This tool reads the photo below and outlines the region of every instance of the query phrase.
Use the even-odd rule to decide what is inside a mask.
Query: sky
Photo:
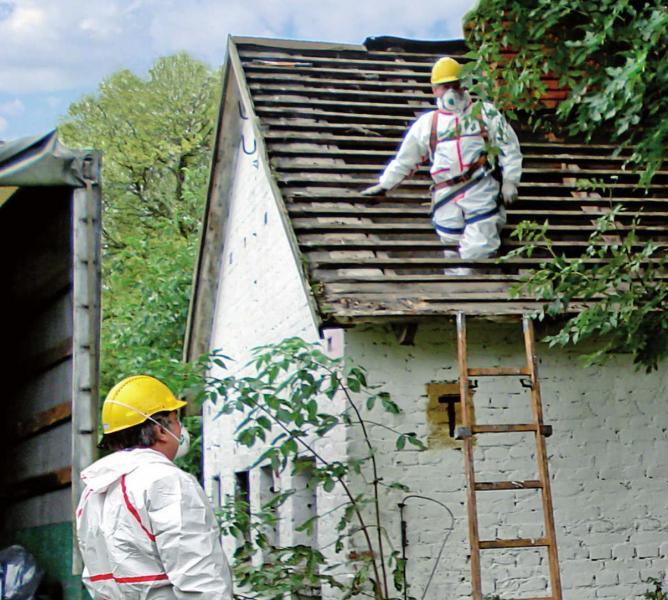
[[[224,63],[227,35],[236,35],[354,43],[361,43],[369,36],[389,35],[424,40],[462,38],[461,18],[475,4],[474,0],[14,0],[0,0],[0,139],[9,139],[43,133],[56,127],[70,104],[86,94],[94,93],[103,79],[118,70],[126,68],[142,75],[158,57],[185,51],[215,67]]]

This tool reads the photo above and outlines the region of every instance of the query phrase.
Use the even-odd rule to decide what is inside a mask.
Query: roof
[[[426,165],[379,203],[360,194],[360,190],[374,182],[398,147],[408,125],[420,114],[434,107],[428,77],[433,60],[445,54],[461,59],[467,50],[463,41],[425,42],[388,38],[371,38],[362,45],[331,44],[248,38],[231,38],[231,68],[243,71],[237,74],[257,119],[278,189],[277,200],[288,216],[297,259],[303,262],[307,288],[311,288],[321,322],[340,324],[379,319],[408,319],[458,312],[489,315],[519,314],[537,306],[531,298],[510,298],[508,291],[526,269],[539,264],[541,257],[516,259],[499,266],[493,258],[478,262],[489,268],[490,274],[457,279],[443,274],[444,267],[465,262],[443,257],[443,247],[429,223],[429,179]],[[523,147],[524,167],[519,199],[508,212],[508,224],[502,234],[503,250],[518,246],[509,235],[522,219],[549,220],[549,232],[557,248],[571,256],[583,250],[596,218],[610,210],[611,200],[627,205],[622,229],[641,209],[644,215],[639,241],[650,238],[668,243],[668,173],[660,171],[647,191],[636,187],[638,176],[622,169],[624,155],[613,156],[613,145],[567,140],[532,132],[521,123],[513,122]],[[600,179],[609,185],[605,193],[578,189],[579,179]]]

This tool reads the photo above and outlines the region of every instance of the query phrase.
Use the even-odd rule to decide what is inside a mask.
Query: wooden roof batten
[[[510,290],[525,272],[539,264],[541,257],[513,259],[500,264],[492,258],[474,263],[487,273],[466,277],[449,277],[442,273],[447,266],[473,264],[447,258],[429,220],[429,177],[425,167],[380,201],[362,196],[359,191],[374,182],[395,152],[407,127],[418,115],[433,107],[427,78],[433,61],[444,54],[461,57],[468,51],[463,41],[420,41],[386,37],[370,38],[360,45],[234,37],[234,67],[240,69],[266,151],[279,204],[285,206],[286,226],[301,264],[305,264],[306,285],[314,297],[321,325],[347,325],[366,321],[415,320],[460,312],[481,316],[514,315],[537,309],[539,305],[532,297],[511,297]],[[548,220],[554,246],[571,258],[580,254],[593,230],[595,219],[610,210],[612,202],[625,204],[628,211],[620,219],[620,230],[628,229],[632,215],[642,215],[638,244],[651,239],[659,246],[668,248],[668,172],[658,172],[649,188],[638,188],[638,176],[624,169],[624,155],[618,156],[610,143],[583,143],[578,140],[564,140],[532,132],[514,121],[524,153],[524,172],[518,201],[508,211],[508,223],[502,235],[503,253],[519,244],[509,236],[522,219]],[[597,178],[606,184],[605,190],[583,189],[580,180]],[[564,94],[551,83],[547,92],[557,99]]]

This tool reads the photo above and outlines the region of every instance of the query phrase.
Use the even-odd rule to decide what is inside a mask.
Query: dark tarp
[[[89,182],[97,182],[99,178],[98,170],[99,158],[97,152],[70,149],[62,145],[57,138],[57,131],[55,130],[45,135],[28,137],[6,142],[0,142],[0,187],[58,186],[83,187]]]

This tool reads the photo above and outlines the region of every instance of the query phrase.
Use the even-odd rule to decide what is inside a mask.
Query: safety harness
[[[456,197],[473,187],[493,170],[493,166],[489,163],[487,152],[483,150],[477,159],[469,165],[466,171],[450,179],[435,183],[431,187],[432,193],[444,188],[462,184],[463,185],[433,204],[431,211],[432,218],[438,209]],[[438,109],[432,112],[430,139],[429,143],[432,160],[438,143]],[[487,218],[499,212],[498,204],[492,209],[465,219],[465,226]],[[465,228],[448,228],[433,222],[433,226],[441,233],[462,234]],[[480,135],[487,144],[489,137],[487,128],[480,114],[475,117],[479,124]]]
[[[477,159],[461,174],[447,180],[433,184],[432,191],[434,191],[469,181],[477,170],[482,167],[486,167],[492,168],[487,159],[487,152],[483,151]],[[430,139],[430,153],[433,160],[436,147],[438,143],[438,110],[434,110],[432,113]],[[480,127],[480,135],[486,144],[489,138],[487,129],[481,116],[479,114],[475,117],[478,122]]]

